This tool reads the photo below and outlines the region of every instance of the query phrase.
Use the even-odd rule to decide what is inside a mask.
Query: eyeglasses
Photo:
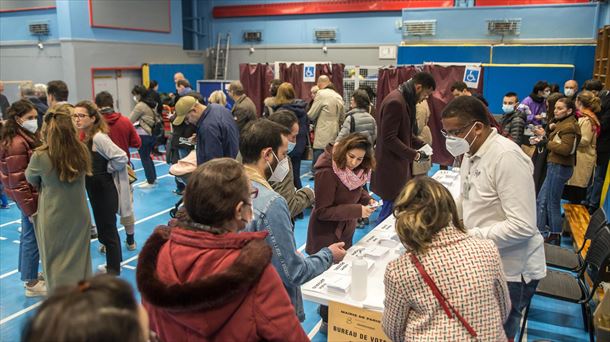
[[[73,114],[73,118],[76,119],[82,119],[90,115],[84,114],[75,114],[77,113]]]
[[[452,130],[447,131],[443,129],[441,129],[441,133],[446,139],[448,136],[452,136],[454,137],[459,135],[467,128],[473,125],[477,121],[473,121],[460,128]]]
[[[259,192],[257,188],[254,188],[250,190],[250,195],[251,199],[255,199],[259,196],[258,195]]]

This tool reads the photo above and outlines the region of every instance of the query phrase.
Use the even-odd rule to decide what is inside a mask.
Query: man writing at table
[[[472,97],[465,96],[457,98],[448,104],[442,114],[443,133],[446,138],[446,148],[455,158],[464,155],[460,172],[461,196],[462,217],[469,234],[494,241],[499,250],[508,284],[512,308],[504,327],[508,339],[513,340],[518,332],[523,309],[528,306],[535,292],[538,281],[546,276],[546,270],[543,239],[536,226],[536,204],[532,162],[516,144],[499,134],[496,129],[491,127],[483,103]]]

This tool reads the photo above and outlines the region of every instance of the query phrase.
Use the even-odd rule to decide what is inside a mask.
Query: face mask
[[[457,157],[464,154],[470,150],[470,146],[473,144],[476,139],[476,136],[472,143],[468,143],[468,142],[465,138],[469,135],[472,130],[474,126],[474,124],[464,138],[456,137],[450,136],[446,137],[446,148],[449,153],[455,157]]]
[[[269,179],[267,179],[271,182],[282,182],[285,178],[287,175],[289,171],[288,158],[285,158],[281,161],[280,162],[276,155],[272,152],[275,159],[279,161],[274,171],[270,165],[267,161],[267,164],[272,173]]]
[[[135,101],[137,103],[138,101],[139,103],[138,98],[137,96],[133,96],[134,103]]]
[[[32,119],[30,120],[25,121],[21,124],[21,128],[22,127],[33,134],[38,130],[38,123],[37,119]]]
[[[294,149],[296,147],[296,143],[290,142],[288,142],[288,149],[287,153],[291,153]]]
[[[574,95],[575,91],[574,89],[570,88],[564,88],[564,94],[569,97]]]
[[[514,110],[514,106],[512,105],[503,105],[502,108],[503,112],[506,114],[512,113]]]

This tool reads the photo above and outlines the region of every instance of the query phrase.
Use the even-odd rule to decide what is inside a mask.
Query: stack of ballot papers
[[[334,292],[340,294],[344,294],[348,292],[351,284],[351,276],[347,276],[335,274],[328,274],[326,281],[326,285],[327,291],[331,293]]]

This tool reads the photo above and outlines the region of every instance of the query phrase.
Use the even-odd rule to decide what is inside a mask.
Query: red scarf
[[[577,118],[583,117],[587,117],[592,123],[592,131],[597,134],[595,135],[599,138],[601,126],[599,120],[594,112],[593,112],[589,109],[585,108],[581,111],[577,111],[576,114]]]
[[[347,168],[339,169],[335,162],[332,160],[332,166],[334,172],[345,186],[351,191],[363,186],[367,183],[371,175],[371,171],[365,172],[365,170],[361,169],[355,172]]]

